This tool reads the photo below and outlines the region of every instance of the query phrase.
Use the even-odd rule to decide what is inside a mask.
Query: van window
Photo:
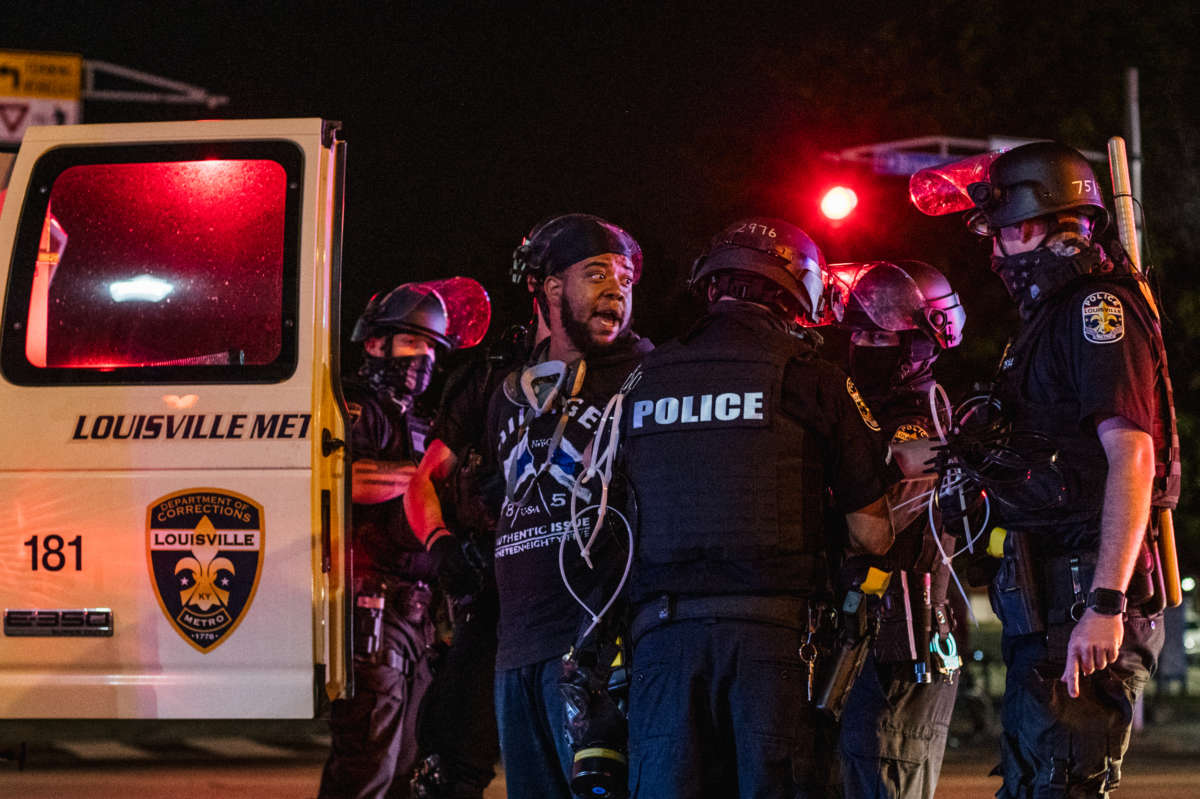
[[[284,378],[294,368],[300,166],[299,152],[289,145],[265,141],[257,158],[251,142],[220,146],[150,147],[139,159],[138,148],[80,148],[49,151],[37,165],[22,212],[4,316],[3,367],[8,379],[25,384],[76,382],[125,383],[270,381]]]

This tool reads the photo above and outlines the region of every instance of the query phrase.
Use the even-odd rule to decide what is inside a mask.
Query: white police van
[[[0,341],[0,593],[0,719],[311,719],[346,688],[344,417],[338,395],[339,292],[344,148],[337,124],[315,119],[285,119],[30,127],[13,164],[0,218],[0,251],[7,259]]]

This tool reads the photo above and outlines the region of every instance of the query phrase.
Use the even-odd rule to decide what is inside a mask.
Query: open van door
[[[344,416],[338,388],[339,295],[344,149],[337,125],[314,118],[44,127],[29,128],[17,156],[0,214],[0,263],[7,264],[0,340],[0,599],[0,718],[250,719],[312,718],[346,683]]]

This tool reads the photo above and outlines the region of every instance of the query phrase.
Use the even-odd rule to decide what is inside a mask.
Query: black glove
[[[442,536],[434,541],[429,550],[434,557],[440,585],[443,591],[453,598],[460,598],[476,594],[482,588],[482,580],[477,570],[468,562],[456,537],[451,534]]]

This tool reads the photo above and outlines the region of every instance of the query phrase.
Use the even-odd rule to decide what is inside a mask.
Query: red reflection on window
[[[120,367],[234,363],[267,364],[275,360],[281,349],[283,264],[286,173],[281,165],[271,160],[209,160],[182,162],[84,165],[67,168],[53,184],[46,230],[55,222],[62,242],[53,271],[39,267],[49,274],[43,286],[34,279],[26,352],[30,362],[40,366],[95,369]],[[39,315],[43,318],[44,340],[32,324]]]
[[[46,350],[48,327],[48,305],[49,289],[67,241],[67,235],[53,214],[51,206],[47,211],[41,234],[31,291],[31,297],[27,322],[26,357],[31,364],[40,367],[46,367]]]

